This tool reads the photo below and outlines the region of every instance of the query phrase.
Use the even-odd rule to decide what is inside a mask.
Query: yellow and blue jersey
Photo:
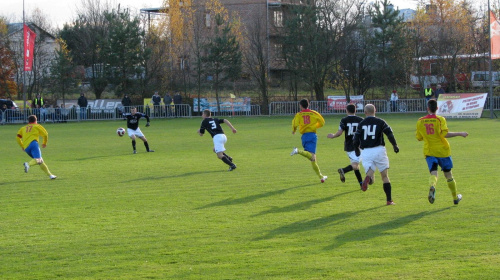
[[[423,151],[425,156],[441,157],[442,158],[451,156],[451,151],[449,143],[445,137],[448,133],[448,129],[445,117],[430,114],[421,118],[417,122],[416,133],[416,139],[420,141],[424,140],[424,147]]]
[[[305,109],[297,113],[294,118],[292,122],[292,128],[294,133],[299,127],[299,132],[302,134],[311,132],[316,133],[317,128],[324,126],[325,122],[324,118],[318,112],[309,109]]]
[[[44,127],[41,125],[37,123],[29,123],[18,130],[16,139],[19,145],[24,149],[25,149],[29,146],[32,141],[39,141],[39,137],[43,137],[43,142],[41,143],[47,145],[48,138],[48,134]]]

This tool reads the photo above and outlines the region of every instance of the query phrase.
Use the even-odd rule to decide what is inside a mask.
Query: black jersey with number
[[[129,113],[123,115],[126,117],[127,121],[127,128],[129,128],[135,130],[138,128],[139,124],[139,119],[143,117],[145,117],[148,123],[149,121],[149,116],[148,116],[145,114],[138,112],[133,115]]]
[[[355,144],[359,143],[361,149],[367,148],[371,148],[379,146],[385,146],[384,138],[383,134],[392,135],[392,130],[390,126],[382,119],[375,117],[365,117],[358,125],[358,128],[355,134],[353,141]]]
[[[224,119],[210,118],[206,118],[201,122],[200,133],[204,134],[205,130],[209,132],[213,139],[213,137],[218,134],[224,134],[224,132],[220,124],[224,123]]]
[[[344,147],[344,151],[350,152],[355,150],[353,143],[353,138],[356,131],[357,131],[358,125],[363,119],[363,118],[354,115],[350,115],[341,119],[339,127],[340,130],[341,128],[344,132],[345,138]]]

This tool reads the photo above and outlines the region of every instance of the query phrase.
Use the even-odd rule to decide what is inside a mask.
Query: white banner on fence
[[[480,118],[482,114],[483,109],[488,93],[454,93],[452,94],[440,94],[438,100],[438,110],[437,114],[443,116],[447,118]]]
[[[357,110],[363,109],[363,102],[364,98],[362,94],[358,96],[350,96],[350,101],[348,104],[346,97],[347,96],[328,96],[328,106],[330,109],[341,110],[345,110],[346,107],[349,103],[356,104]]]
[[[251,108],[251,99],[248,97],[242,97],[240,98],[219,98],[219,102],[220,108],[222,112],[250,112]],[[210,109],[213,112],[217,112],[218,110],[216,98],[200,98],[200,105],[198,108],[198,98],[193,98],[193,112],[200,112],[206,109]]]
[[[94,110],[113,110],[118,107],[121,107],[121,100],[119,99],[99,99],[95,100],[88,100],[88,106],[89,106]],[[74,99],[76,100],[65,100],[65,108],[70,108],[74,106],[77,107],[78,105],[78,100]],[[57,105],[61,106],[60,105],[64,102],[61,100],[57,100]]]

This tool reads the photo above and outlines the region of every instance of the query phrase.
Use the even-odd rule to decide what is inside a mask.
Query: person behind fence
[[[29,173],[28,172],[31,166],[38,164],[43,171],[48,175],[50,179],[56,179],[57,177],[50,172],[42,157],[41,151],[39,145],[39,138],[43,137],[42,148],[46,147],[48,140],[48,134],[44,127],[37,123],[37,119],[35,115],[30,115],[28,118],[28,124],[22,127],[18,130],[16,140],[24,152],[26,152],[32,159],[32,160],[23,164],[25,173]]]
[[[168,91],[167,91],[164,97],[163,101],[165,106],[166,116],[168,117],[172,115],[172,108],[171,108],[173,100]]]
[[[202,114],[202,122],[199,130],[197,131],[200,136],[204,135],[207,130],[212,137],[214,146],[213,150],[216,154],[219,159],[229,166],[228,171],[232,171],[237,168],[233,162],[233,158],[225,153],[226,150],[224,145],[227,141],[227,137],[224,132],[220,124],[225,123],[231,129],[233,133],[237,133],[237,131],[230,122],[229,120],[225,119],[211,118],[211,112],[209,109],[205,109]]]
[[[129,111],[130,113],[130,107],[132,104],[131,100],[128,95],[129,94],[125,94],[121,101],[122,106],[124,106],[124,112],[128,113]]]
[[[80,108],[80,119],[84,120],[85,119],[87,118],[87,109],[88,103],[87,99],[84,94],[85,93],[81,93],[77,103]]]
[[[350,165],[349,165],[344,168],[340,168],[337,170],[340,176],[341,183],[345,183],[345,173],[352,171],[354,171],[356,177],[361,188],[363,179],[359,169],[360,157],[356,155],[355,150],[353,143],[353,137],[358,127],[358,125],[363,119],[362,117],[356,116],[356,105],[350,104],[346,106],[347,117],[342,118],[339,125],[338,130],[335,134],[331,133],[327,135],[327,138],[333,139],[341,136],[344,131],[345,133],[344,149],[350,161]]]
[[[390,100],[391,102],[391,112],[397,112],[398,109],[397,106],[398,101],[399,97],[397,91],[398,90],[393,90],[391,94]]]
[[[178,92],[174,95],[173,100],[175,107],[175,115],[178,117],[183,115],[182,106],[181,107],[182,101],[182,97],[179,92]]]
[[[424,91],[426,101],[427,101],[434,97],[435,94],[431,87],[431,84],[428,84],[426,89]]]
[[[152,100],[154,108],[154,115],[157,116],[160,114],[161,110],[160,105],[161,101],[161,97],[159,96],[158,91],[155,91],[153,97],[152,95]]]
[[[438,100],[440,94],[444,94],[445,92],[445,91],[441,86],[441,84],[437,84],[436,88],[435,95],[436,100]]]
[[[40,109],[40,122],[43,123],[47,121],[49,115],[48,110],[46,105],[44,104]]]
[[[35,115],[39,118],[40,116],[40,108],[44,105],[44,101],[40,94],[37,94],[35,98],[34,98],[32,103],[33,113]]]
[[[151,150],[149,147],[148,141],[142,132],[139,127],[139,121],[142,117],[146,118],[147,122],[146,127],[150,127],[150,119],[148,115],[138,112],[136,107],[131,107],[130,112],[123,114],[127,121],[127,131],[128,135],[132,140],[133,154],[136,154],[136,137],[140,138],[144,143],[147,152],[154,152],[154,150]]]
[[[60,107],[61,118],[61,122],[67,122],[69,115],[69,111],[66,107],[65,109],[65,104],[61,104]]]
[[[356,155],[361,155],[363,165],[366,175],[361,187],[362,191],[366,191],[369,184],[373,184],[374,180],[374,174],[377,168],[381,175],[383,183],[383,189],[386,195],[386,205],[393,205],[395,204],[392,199],[392,189],[390,180],[388,175],[389,161],[385,147],[384,134],[385,134],[392,145],[395,153],[399,153],[399,148],[391,128],[384,120],[375,116],[376,112],[376,107],[372,104],[366,104],[364,110],[364,112],[366,117],[359,123],[358,128],[353,138],[353,144],[356,149]]]
[[[321,114],[313,110],[309,110],[309,101],[306,99],[302,99],[299,103],[301,111],[297,113],[292,121],[292,133],[294,136],[298,127],[301,136],[302,144],[304,150],[300,150],[295,147],[290,154],[291,156],[298,154],[306,158],[311,161],[312,167],[322,183],[326,182],[327,176],[323,176],[317,163],[316,151],[317,143],[317,135],[316,133],[317,129],[323,127],[325,123],[325,121]]]
[[[1,108],[0,109],[0,124],[2,124],[2,125],[6,122],[6,118],[7,104],[3,104]]]
[[[438,177],[438,166],[440,166],[447,181],[448,187],[450,189],[454,204],[458,204],[462,200],[462,195],[457,193],[456,183],[451,172],[453,165],[451,155],[450,144],[446,138],[461,136],[465,138],[469,134],[466,132],[449,132],[446,120],[444,117],[436,115],[436,112],[438,108],[436,100],[429,100],[427,103],[427,107],[428,115],[420,118],[417,122],[416,131],[416,139],[419,141],[424,141],[423,151],[428,167],[430,173],[429,182],[429,192],[428,199],[431,204],[435,202],[435,194]]]

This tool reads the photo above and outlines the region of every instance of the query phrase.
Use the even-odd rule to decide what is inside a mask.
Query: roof
[[[9,23],[8,25],[7,23],[8,35],[9,36],[18,32],[22,32],[23,30],[23,23]],[[30,28],[31,29],[36,29],[35,32],[40,32],[44,33],[44,35],[48,36],[55,40],[57,38],[51,34],[47,31],[41,28],[35,24],[31,22],[26,22],[26,23]]]

